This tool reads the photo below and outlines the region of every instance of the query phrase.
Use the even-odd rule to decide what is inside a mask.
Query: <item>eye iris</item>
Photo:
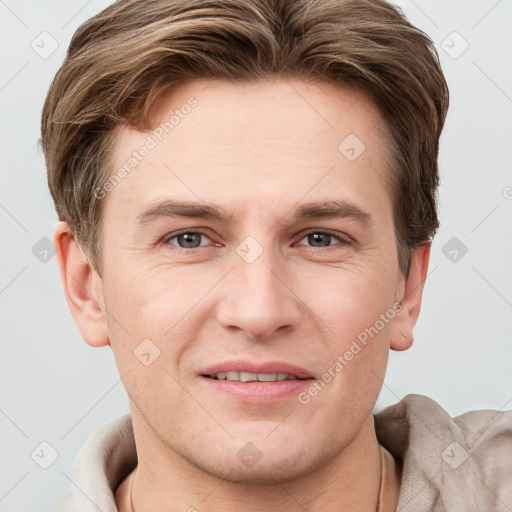
[[[192,248],[200,246],[200,241],[201,233],[186,233],[178,236],[178,241],[179,245],[183,248]]]
[[[326,233],[312,233],[308,235],[308,242],[312,244],[313,245],[315,245],[315,242],[320,242],[320,245],[316,245],[317,247],[320,246],[329,246],[330,238],[331,240],[331,235],[330,235]]]

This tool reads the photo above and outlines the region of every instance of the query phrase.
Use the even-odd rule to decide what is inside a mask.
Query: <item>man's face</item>
[[[394,316],[405,286],[398,264],[391,197],[385,181],[386,168],[384,123],[375,106],[359,93],[329,85],[290,80],[246,85],[199,81],[180,87],[158,104],[152,116],[156,126],[174,116],[171,129],[143,133],[120,128],[112,157],[114,171],[122,167],[136,151],[141,161],[106,196],[103,215],[103,297],[110,342],[130,400],[139,450],[159,460],[185,460],[207,472],[230,480],[253,481],[287,480],[324,466],[362,433],[367,426],[384,377]],[[168,207],[168,215],[143,215],[165,200],[218,210],[223,219]],[[210,378],[219,372],[236,379],[239,372],[260,373],[261,383]],[[337,216],[325,213],[336,206]]]

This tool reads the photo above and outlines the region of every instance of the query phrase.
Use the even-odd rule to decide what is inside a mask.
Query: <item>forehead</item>
[[[385,187],[387,133],[385,124],[376,106],[361,92],[324,83],[289,79],[240,84],[221,81],[195,81],[183,84],[160,98],[155,104],[151,114],[152,129],[143,133],[123,126],[118,127],[111,160],[113,174],[124,167],[123,175],[108,194],[106,204],[113,201],[140,207],[160,195],[187,197],[199,200],[214,199],[217,203],[237,197],[241,206],[251,198],[257,208],[259,199],[265,200],[265,206],[286,206],[286,197],[295,202],[307,194],[309,199],[336,199],[344,184],[346,194],[364,194],[373,180],[380,188]]]
[[[269,144],[271,137],[285,139],[293,135],[296,141],[308,147],[321,136],[327,144],[335,142],[346,130],[361,137],[378,126],[385,137],[385,124],[376,106],[362,91],[318,81],[306,81],[298,79],[274,79],[247,83],[238,83],[214,80],[208,81],[200,80],[182,84],[171,92],[163,95],[154,103],[151,113],[151,121],[157,131],[162,127],[165,135],[170,131],[164,129],[169,121],[173,131],[180,125],[182,133],[184,124],[194,129],[194,136],[207,137],[207,141],[225,146],[235,143],[245,143],[252,145],[259,141]],[[187,108],[190,103],[196,104],[191,108]]]

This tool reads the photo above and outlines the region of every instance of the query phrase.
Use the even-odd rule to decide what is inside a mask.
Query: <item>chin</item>
[[[317,470],[324,467],[336,455],[331,451],[319,453],[312,456],[298,450],[293,453],[280,454],[273,450],[266,456],[262,453],[260,458],[249,467],[239,460],[244,456],[236,452],[230,457],[212,456],[211,460],[198,457],[191,458],[185,457],[195,467],[205,473],[228,482],[244,485],[265,485],[296,481],[308,476]]]

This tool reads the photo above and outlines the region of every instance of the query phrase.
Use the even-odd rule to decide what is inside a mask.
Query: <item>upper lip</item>
[[[203,369],[199,373],[202,375],[214,375],[218,373],[232,371],[254,373],[283,373],[294,376],[298,378],[311,378],[314,376],[305,369],[296,365],[279,361],[259,362],[253,362],[245,360],[234,360],[232,361],[227,361],[216,364]]]

